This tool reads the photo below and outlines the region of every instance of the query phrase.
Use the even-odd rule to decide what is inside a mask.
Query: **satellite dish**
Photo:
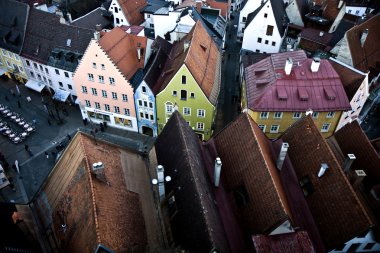
[[[158,180],[156,179],[152,179],[152,183],[153,185],[157,185],[158,184]]]

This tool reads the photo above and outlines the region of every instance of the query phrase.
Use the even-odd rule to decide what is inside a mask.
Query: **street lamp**
[[[157,179],[152,179],[152,184],[154,185],[158,185],[159,193],[160,202],[165,196],[165,184],[164,186],[165,181],[168,182],[172,181],[171,180],[171,177],[169,176],[164,177],[164,168],[162,165],[158,165],[157,168]]]

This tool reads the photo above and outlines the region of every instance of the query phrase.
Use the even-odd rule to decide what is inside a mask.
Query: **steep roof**
[[[139,25],[144,22],[144,17],[142,13],[140,13],[140,9],[141,10],[147,5],[147,1],[145,0],[137,0],[131,1],[133,0],[117,0],[124,14],[130,25]]]
[[[303,39],[305,39],[316,43],[322,45],[327,46],[329,45],[332,38],[333,38],[333,34],[322,32],[323,34],[324,35],[320,36],[321,31],[313,28],[306,28],[298,35]]]
[[[235,192],[240,191],[243,195],[245,191],[247,195],[247,203],[239,208],[244,226],[249,234],[265,234],[270,232],[286,220],[290,218],[290,211],[277,169],[272,156],[272,150],[269,141],[248,114],[243,113],[235,120],[215,136],[213,137],[218,154],[221,159],[223,164],[221,176],[226,188],[230,192]]]
[[[352,67],[331,58],[330,61],[331,65],[333,66],[335,70],[338,74],[342,82],[345,91],[350,102],[354,96],[355,95],[366,76],[365,74],[354,69]]]
[[[379,74],[380,69],[379,65],[380,53],[380,33],[377,31],[380,26],[380,14],[377,15],[369,19],[365,22],[361,24],[354,27],[347,31],[346,35],[354,67],[364,72],[371,71]],[[360,39],[363,33],[368,28],[368,35],[362,48],[361,43]]]
[[[310,114],[295,123],[280,137],[283,141],[289,143],[288,155],[292,164],[298,180],[306,182],[308,177],[309,186],[308,190],[313,189],[309,195],[305,197],[311,212],[315,220],[326,249],[330,250],[346,242],[361,233],[368,230],[373,224],[351,186],[334,154],[316,126]],[[317,177],[322,163],[326,163],[329,167],[321,178]]]
[[[248,106],[251,110],[258,111],[305,111],[309,109],[316,111],[350,110],[351,107],[346,95],[339,77],[331,65],[327,60],[321,60],[318,72],[311,72],[310,67],[313,59],[307,59],[304,51],[294,51],[274,54],[257,63],[250,66],[245,69],[245,77],[247,89],[247,94]],[[293,66],[290,75],[286,75],[284,71],[285,62],[287,58],[293,59]]]
[[[24,38],[26,30],[27,21],[30,9],[28,5],[17,1],[11,0],[2,0],[0,3],[0,8],[1,12],[0,19],[0,47],[20,55],[20,53],[24,42]]]
[[[25,57],[44,64],[47,64],[50,55],[55,47],[58,50],[72,52],[76,54],[83,54],[87,47],[93,36],[93,30],[62,24],[59,21],[59,17],[56,15],[33,8],[30,9],[26,34],[24,44],[21,55]]]
[[[138,69],[144,67],[144,61],[146,50],[147,38],[127,33],[119,27],[116,27],[106,34],[99,40],[99,44],[112,61],[119,69],[127,79],[131,79]],[[141,58],[139,61],[137,51],[139,46],[141,49]]]
[[[174,239],[177,244],[193,252],[209,252],[214,248],[221,252],[229,252],[229,248],[217,208],[214,202],[215,197],[213,195],[205,166],[202,157],[199,139],[188,124],[176,110],[165,126],[162,132],[157,139],[155,145],[158,164],[163,165],[165,170],[165,175],[169,175],[172,179],[171,183],[166,185],[166,193],[174,192],[175,202],[177,212],[171,220],[171,228]]]
[[[72,22],[71,24],[75,26],[86,28],[94,30],[96,26],[96,25],[100,24],[102,28],[110,28],[113,24],[113,20],[109,18],[107,18],[105,14],[106,10],[103,10],[100,6],[92,11],[81,17],[80,17]]]
[[[188,68],[195,80],[211,103],[215,105],[219,94],[220,86],[220,69],[221,57],[217,47],[200,22],[198,21],[189,33],[182,39],[179,42],[175,43],[171,51],[167,62],[166,63],[163,71],[155,86],[156,88],[154,92],[156,94],[163,90],[171,80],[183,64]],[[189,47],[185,49],[185,43],[190,43]]]

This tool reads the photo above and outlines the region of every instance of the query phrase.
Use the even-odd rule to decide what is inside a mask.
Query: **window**
[[[101,69],[104,70],[105,70],[105,65],[103,64],[101,64]]]
[[[42,65],[39,65],[40,70],[43,71],[43,69]]]
[[[48,82],[51,87],[52,83],[51,79],[48,79]]]
[[[117,93],[116,92],[112,92],[112,98],[115,100],[117,100]]]
[[[140,118],[144,118],[144,113],[142,112],[140,112]]]
[[[348,10],[348,13],[351,14],[352,10]]]
[[[68,72],[64,72],[65,77],[68,78],[69,78],[69,76]]]
[[[140,106],[142,106],[142,100],[138,100],[139,107]]]
[[[205,110],[203,109],[198,109],[197,112],[197,117],[201,118],[205,118]]]
[[[264,13],[264,18],[267,18],[268,16],[268,14],[266,13]]]
[[[177,91],[174,90],[172,93],[173,96],[177,96]]]
[[[274,118],[277,119],[282,118],[283,112],[275,112],[274,114]]]
[[[20,66],[18,66],[20,72],[23,72],[23,68]]]
[[[125,108],[124,109],[124,113],[126,116],[130,116],[130,110]]]
[[[116,7],[114,7],[114,12],[117,13],[118,13],[118,8]]]
[[[357,11],[354,13],[359,14],[359,10],[355,10]]]
[[[262,38],[258,37],[257,42],[260,43],[262,42]]]
[[[149,24],[150,28],[154,28],[154,24]]]
[[[49,73],[49,72],[47,68],[45,66],[45,71],[48,75]]]
[[[104,76],[99,75],[98,77],[99,83],[104,83]]]
[[[100,109],[100,104],[97,102],[95,102],[95,107],[96,109]]]
[[[325,123],[322,125],[321,132],[328,132],[329,129],[331,124],[329,123]]]
[[[182,79],[180,80],[182,80],[182,84],[186,84],[186,76],[184,75],[182,75]]]
[[[119,24],[120,22],[119,18],[116,18],[116,23]],[[118,9],[115,8],[115,12],[118,12],[116,10]]]
[[[195,98],[195,93],[191,92],[190,94],[190,98]]]
[[[12,66],[8,60],[6,61],[8,66],[9,67],[11,68]]]
[[[265,133],[266,125],[261,124],[257,126],[263,131],[263,133],[264,131]]]
[[[149,119],[149,116],[146,112],[145,114],[145,118],[148,119]]]
[[[105,110],[106,111],[110,111],[110,106],[108,104],[104,104]]]
[[[153,108],[153,103],[151,102],[149,102],[149,108]]]
[[[181,100],[187,100],[187,91],[185,90],[181,90]]]
[[[246,22],[246,19],[248,18],[244,17],[242,18],[242,22]]]
[[[260,118],[265,118],[266,120],[269,116],[269,112],[261,112],[260,114]]]
[[[166,103],[166,113],[172,113],[173,111],[173,105],[170,103]]]
[[[3,48],[2,50],[2,54],[5,56],[6,56],[6,52]]]
[[[30,71],[30,74],[33,79],[35,75],[34,76],[34,72]]]
[[[27,66],[30,66],[30,63],[27,59],[26,62]]]
[[[72,90],[72,85],[68,84],[67,87],[68,85],[68,89]]]
[[[55,69],[55,73],[58,75],[60,75],[60,73],[58,69]]]
[[[62,82],[58,82],[60,87],[63,87],[63,83]]]
[[[93,95],[96,96],[97,96],[97,89],[95,88],[91,88],[92,92]]]
[[[276,46],[276,42],[274,41],[272,41],[272,46]]]
[[[310,180],[309,176],[305,175],[299,182],[300,186],[302,189],[304,196],[306,197],[313,193],[314,191],[314,189],[311,181]]]
[[[200,131],[203,131],[204,129],[204,123],[202,122],[197,122],[196,129]]]
[[[278,133],[279,129],[279,125],[271,125],[270,132],[271,133]]]
[[[89,73],[88,74],[88,80],[90,81],[94,81],[94,77],[93,74]]]
[[[144,103],[144,107],[147,107],[147,101],[142,102]]]
[[[115,79],[113,77],[109,77],[109,81],[110,85],[114,85],[115,83]]]
[[[128,100],[128,98],[126,94],[122,94],[122,101],[127,102]]]
[[[317,119],[319,114],[318,112],[313,112],[312,117],[313,119]]]
[[[91,104],[89,100],[85,100],[86,105],[87,107],[91,107]]]
[[[301,118],[302,113],[300,112],[294,112],[293,114],[293,118]]]
[[[107,98],[107,91],[106,90],[102,90],[102,97]]]
[[[118,106],[114,106],[114,112],[116,113],[120,113],[120,108]]]
[[[96,69],[97,67],[96,63],[92,63],[93,68]]]
[[[326,116],[326,118],[333,118],[335,114],[335,112],[328,112]]]
[[[146,87],[144,86],[142,86],[142,92],[145,93],[146,93]]]
[[[147,18],[150,18],[150,14],[147,14]]]
[[[183,115],[187,116],[191,115],[191,108],[185,107],[183,109]]]
[[[33,63],[34,68],[37,69],[38,69],[38,67],[36,63]]]
[[[150,114],[150,120],[154,120],[154,118],[153,114]]]
[[[268,40],[265,40],[265,41],[266,46],[269,42]]]
[[[271,36],[273,35],[273,32],[274,26],[268,25],[267,28],[266,35]]]

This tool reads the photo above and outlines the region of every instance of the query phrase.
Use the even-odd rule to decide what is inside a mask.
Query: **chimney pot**
[[[287,142],[283,142],[285,143],[282,143],[281,149],[279,154],[278,156],[277,163],[276,165],[278,170],[281,170],[287,153],[288,147],[289,149],[289,144]]]
[[[293,62],[291,58],[287,58],[285,65],[285,73],[286,75],[290,75],[292,68]]]
[[[100,40],[100,32],[96,31],[95,33],[94,31],[94,39],[98,41]]]
[[[320,170],[319,171],[318,176],[319,178],[322,177],[328,168],[328,165],[326,163],[322,163],[321,166]]]
[[[221,159],[218,156],[215,160],[214,173],[214,186],[217,187],[219,186],[220,182],[221,167],[222,165]]]
[[[102,31],[102,25],[100,24],[96,24],[95,30],[99,32]]]
[[[311,72],[316,73],[314,72],[318,72],[320,65],[320,58],[318,57],[314,57],[312,62],[311,65]]]
[[[344,162],[344,171],[345,173],[349,173],[350,169],[352,164],[356,158],[354,154],[347,154],[347,156]]]

